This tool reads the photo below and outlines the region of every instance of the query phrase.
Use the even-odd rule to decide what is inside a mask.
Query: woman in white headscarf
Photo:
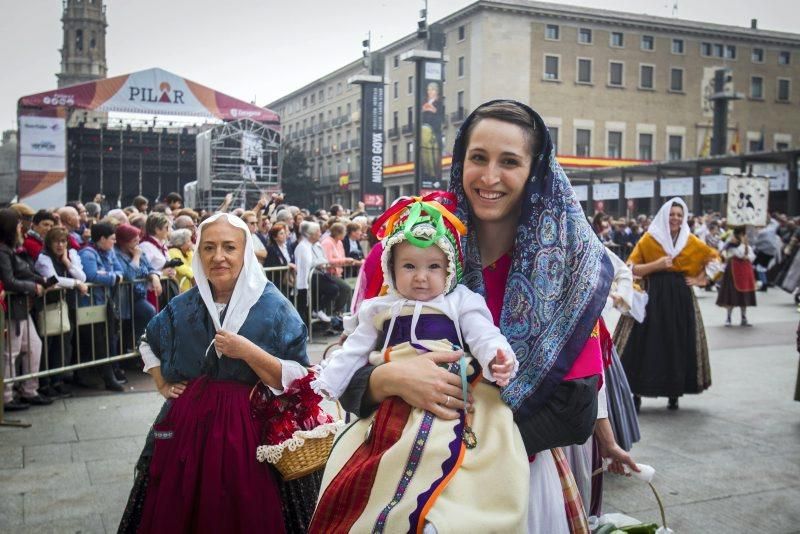
[[[248,228],[238,217],[221,212],[200,225],[200,237],[192,265],[197,286],[176,297],[149,323],[139,348],[146,367],[166,401],[151,430],[137,468],[137,475],[119,531],[156,532],[282,532],[303,527],[304,515],[310,515],[316,496],[312,488],[318,487],[318,477],[299,483],[307,485],[300,499],[292,488],[283,487],[268,465],[258,463],[256,453],[263,430],[251,415],[249,396],[254,385],[261,380],[277,394],[290,379],[303,374],[308,362],[306,351],[307,331],[295,309],[273,284],[268,282],[254,253]]]
[[[626,328],[618,327],[614,337],[638,410],[642,396],[667,397],[669,409],[678,409],[678,397],[688,393],[700,393],[709,387],[711,382],[707,343],[701,315],[692,287],[706,285],[705,267],[709,262],[718,258],[718,253],[690,232],[687,222],[688,210],[683,200],[677,197],[667,201],[660,209],[646,232],[633,250],[628,260],[634,275],[644,279],[649,297],[644,323],[625,321]]]

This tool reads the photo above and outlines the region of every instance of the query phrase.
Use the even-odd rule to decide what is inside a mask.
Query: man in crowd
[[[31,259],[35,262],[44,247],[44,239],[46,235],[56,224],[56,218],[50,211],[43,209],[35,213],[32,219],[31,229],[26,233],[23,244],[23,248]]]
[[[81,225],[78,211],[74,207],[66,206],[56,210],[62,225],[69,231],[68,240],[69,247],[77,251],[84,247],[86,243],[81,233]]]

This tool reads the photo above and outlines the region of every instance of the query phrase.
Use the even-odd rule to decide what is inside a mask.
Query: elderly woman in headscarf
[[[251,414],[249,399],[251,390],[260,380],[278,394],[291,379],[305,374],[307,330],[291,304],[265,276],[255,256],[248,227],[237,217],[221,212],[201,223],[199,245],[192,262],[197,286],[175,298],[149,323],[139,348],[145,365],[166,401],[151,430],[137,468],[137,476],[119,531],[158,532],[281,532],[302,529],[315,499],[316,480],[300,479],[307,492],[281,498],[282,488],[268,465],[257,463],[256,449],[263,432]]]
[[[691,233],[687,222],[688,212],[685,202],[679,196],[669,200],[661,207],[649,227],[628,258],[634,276],[645,279],[649,298],[644,322],[640,323],[630,320],[620,321],[614,339],[633,394],[637,411],[641,404],[641,396],[668,397],[668,409],[678,409],[678,398],[687,393],[697,394],[710,387],[711,381],[707,342],[702,318],[692,286],[703,286],[707,283],[705,268],[709,262],[720,259],[717,252]]]

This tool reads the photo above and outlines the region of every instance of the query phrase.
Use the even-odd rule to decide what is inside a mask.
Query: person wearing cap
[[[499,387],[506,386],[519,368],[515,353],[494,322],[483,297],[460,284],[463,263],[459,238],[466,231],[462,223],[439,202],[412,200],[393,213],[389,211],[381,261],[385,288],[382,295],[363,301],[357,315],[357,325],[310,386],[318,393],[338,400],[356,372],[368,362],[377,365],[417,358],[426,353],[469,347],[471,355],[449,366],[448,371],[461,376],[462,388],[476,398],[472,412],[445,390],[444,405],[460,410],[460,417],[451,421],[438,420],[430,411],[411,407],[396,395],[382,401],[374,418],[361,419],[340,438],[329,459],[310,533],[344,530],[359,532],[369,528],[391,500],[393,513],[383,520],[386,531],[408,530],[410,516],[412,529],[428,531],[429,522],[440,533],[446,527],[455,531],[511,531],[526,523],[529,460],[510,408],[501,401]],[[492,487],[493,491],[479,498],[483,506],[463,506],[463,500],[475,497],[475,488]],[[358,454],[366,432],[370,432],[371,452]],[[405,477],[404,498],[396,502],[397,480]],[[382,474],[370,483],[361,483],[373,468]],[[341,523],[342,510],[359,510],[348,514],[347,525]],[[353,484],[361,484],[360,492],[349,491]]]
[[[123,348],[130,348],[141,335],[146,325],[156,313],[155,307],[146,299],[148,287],[159,297],[162,291],[161,281],[157,270],[153,268],[139,246],[140,238],[140,229],[128,224],[120,224],[116,230],[116,254],[123,272],[123,279],[131,284],[123,285],[120,290],[120,318],[124,321],[134,321],[130,328],[123,328]],[[147,282],[141,281],[146,278]]]

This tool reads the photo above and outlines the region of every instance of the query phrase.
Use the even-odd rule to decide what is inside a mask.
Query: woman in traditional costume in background
[[[686,220],[688,210],[683,200],[677,197],[667,201],[660,209],[645,234],[635,247],[628,260],[634,275],[645,279],[649,298],[644,323],[626,321],[619,324],[614,337],[638,410],[642,396],[669,398],[668,405],[669,409],[678,409],[678,397],[688,393],[699,394],[711,385],[708,349],[702,318],[693,287],[706,285],[705,266],[719,257],[717,252],[691,233]]]
[[[289,380],[305,374],[307,330],[290,302],[266,278],[254,252],[248,227],[237,217],[221,212],[203,222],[193,264],[196,286],[176,297],[148,324],[140,348],[146,371],[152,375],[160,393],[167,399],[151,430],[137,468],[135,481],[120,527],[120,532],[304,532],[311,514],[320,474],[282,485],[269,466],[256,461],[256,449],[262,437],[262,430],[251,414],[250,392],[260,380],[279,393]]]
[[[722,249],[722,255],[726,262],[726,266],[721,282],[716,304],[727,309],[726,327],[731,327],[732,313],[734,307],[739,307],[741,311],[741,326],[752,326],[747,319],[747,307],[756,307],[756,287],[754,270],[752,263],[756,257],[753,248],[749,246],[745,227],[737,227]]]

